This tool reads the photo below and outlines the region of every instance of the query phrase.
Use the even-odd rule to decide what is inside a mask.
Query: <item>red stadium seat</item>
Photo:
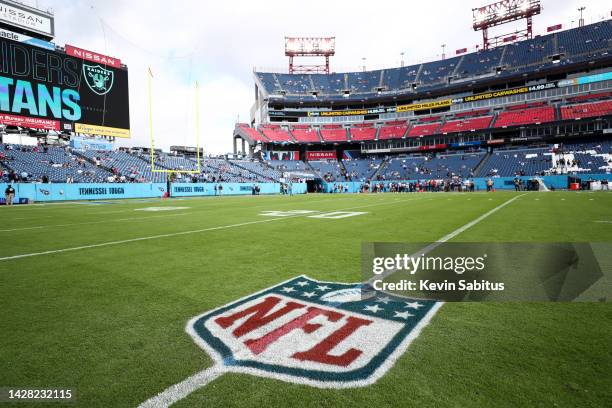
[[[376,136],[376,129],[371,124],[366,126],[362,126],[352,127],[350,130],[351,139],[354,141],[358,141],[375,140]]]
[[[240,129],[245,133],[253,140],[260,142],[269,142],[269,140],[261,134],[259,132],[257,129],[252,128],[247,124],[239,124]]]
[[[347,141],[347,137],[346,130],[340,125],[324,125],[320,130],[320,134],[324,141],[332,142],[336,142]]]
[[[546,107],[541,107],[526,109],[522,109],[500,112],[494,126],[496,128],[534,124],[550,122],[555,121],[555,112],[553,107],[548,106]]]
[[[454,116],[457,118],[467,117],[480,116],[485,115],[489,113],[489,109],[480,109],[478,110],[469,111],[465,112],[457,113]]]
[[[407,123],[399,121],[395,121],[393,122],[387,122],[387,124],[381,127],[379,133],[379,140],[392,139],[398,139],[404,137],[408,128]]]
[[[408,133],[408,137],[418,137],[430,135],[439,133],[440,128],[442,123],[428,123],[426,124],[420,124],[413,126]]]
[[[283,129],[277,125],[267,125],[260,128],[261,132],[272,142],[292,142],[293,140],[287,130]]]
[[[440,128],[440,133],[444,134],[448,133],[459,132],[472,131],[481,129],[485,129],[489,127],[492,120],[493,116],[483,116],[485,117],[466,118],[468,119],[448,121]]]
[[[570,106],[565,106],[561,107],[561,116],[563,120],[579,119],[584,118],[612,115],[612,101],[607,101],[588,103]]]
[[[314,143],[321,142],[316,130],[311,128],[307,126],[300,125],[299,127],[297,126],[292,129],[291,132],[296,141],[303,143]]]

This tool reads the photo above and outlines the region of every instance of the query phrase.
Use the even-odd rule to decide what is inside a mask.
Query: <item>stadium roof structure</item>
[[[323,74],[293,74],[269,72],[254,72],[255,80],[264,97],[271,103],[286,105],[294,103],[304,106],[319,105],[325,102],[345,104],[371,102],[394,102],[401,98],[432,97],[458,91],[466,91],[477,87],[564,73],[574,69],[590,69],[612,65],[612,19],[584,26],[514,43],[508,43],[499,47],[461,55],[452,58],[408,66],[370,71]]]

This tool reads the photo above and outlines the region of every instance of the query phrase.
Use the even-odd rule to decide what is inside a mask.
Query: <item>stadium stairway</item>
[[[107,171],[109,174],[109,176],[113,174],[112,169],[102,164],[96,166],[96,162],[91,158],[85,155],[81,152],[76,150],[72,150],[72,154],[85,160],[94,166],[95,166],[100,169]]]
[[[506,52],[508,48],[507,46],[504,46],[500,57],[499,63],[499,67],[503,67],[504,65],[504,57],[505,59]]]
[[[480,171],[481,168],[487,163],[491,156],[491,154],[490,152],[486,152],[480,162],[474,167],[473,172],[473,173],[475,176],[479,175]]]
[[[263,179],[275,182],[279,181],[278,180],[278,179],[271,177],[268,175],[263,174],[262,172],[258,171],[253,168],[248,168],[243,165],[238,161],[232,161],[232,165],[233,165],[244,170],[255,174],[263,178]],[[275,170],[266,163],[261,161],[257,161],[261,166],[265,168],[269,168],[271,170]]]
[[[498,112],[494,111],[493,113],[493,117],[489,125],[489,128],[494,128],[497,120],[498,114]]]
[[[377,177],[385,170],[389,163],[389,158],[385,157],[374,174],[372,175],[371,180],[377,180]]]
[[[414,81],[414,83],[419,83],[420,76],[423,70],[424,64],[420,64],[420,65],[416,74]]]
[[[465,55],[462,55],[454,69],[451,74],[451,78],[455,78],[456,77],[463,62],[465,58]]]

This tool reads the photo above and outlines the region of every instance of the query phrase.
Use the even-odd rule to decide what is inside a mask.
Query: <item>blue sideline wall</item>
[[[22,197],[34,202],[80,200],[112,199],[148,198],[162,197],[168,187],[164,183],[86,183],[70,184],[13,183],[12,185],[16,191],[15,198],[16,204]],[[218,184],[200,183],[191,184],[183,183],[172,184],[173,196],[181,197],[188,196],[215,196],[214,186]],[[223,195],[244,195],[251,194],[252,183],[223,183]],[[259,183],[261,194],[280,194],[280,183]],[[293,194],[306,194],[306,183],[293,183]],[[0,183],[0,201],[4,202],[4,192],[9,183]]]
[[[123,183],[119,184],[111,183],[88,183],[68,184],[60,183],[56,184],[26,183],[15,183],[12,184],[16,191],[15,198],[17,202],[21,198],[26,198],[33,202],[50,201],[85,200],[106,199],[143,198],[160,197],[166,192],[166,183],[151,183],[135,184]],[[4,192],[7,187],[8,183],[0,183],[2,201],[4,199]]]
[[[553,175],[549,176],[541,176],[547,187],[558,189],[568,189],[568,175]],[[333,191],[335,186],[344,186],[344,192],[351,193],[359,192],[362,182],[333,182],[331,183],[324,183],[324,192],[329,193]],[[514,181],[515,177],[493,177],[494,188],[500,190],[500,189],[515,190]],[[582,174],[576,176],[583,181],[590,179],[599,180],[605,179],[612,180],[612,175],[600,174]],[[474,178],[475,190],[478,191],[486,190],[486,182],[489,178]],[[382,183],[386,186],[392,183],[402,182],[406,183],[418,181],[416,180],[406,180],[398,181],[394,180],[392,181],[375,181],[374,183]],[[518,178],[523,180],[525,186],[527,181],[537,176],[522,176]]]
[[[220,183],[224,187],[220,192],[215,190],[215,186],[220,185],[215,183],[177,183],[172,185],[172,196],[176,197],[193,196],[235,195],[251,195],[253,183]],[[260,188],[260,194],[280,194],[280,183],[256,183]],[[292,190],[293,194],[303,194],[307,192],[306,183],[292,183]]]

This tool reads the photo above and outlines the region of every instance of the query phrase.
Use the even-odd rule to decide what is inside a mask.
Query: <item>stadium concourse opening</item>
[[[570,0],[562,7],[550,0],[503,0],[469,9],[453,1],[400,2],[382,11],[315,1],[298,11],[277,0],[262,8],[236,0],[205,7],[195,2],[142,6],[132,0],[89,3],[39,0],[35,6],[11,0],[0,0],[0,309],[0,401],[31,406],[50,401],[77,407],[369,407],[609,406],[612,237],[612,21],[609,8]],[[249,68],[275,59],[289,57],[286,69]],[[415,51],[414,38],[436,58]],[[314,20],[321,33],[305,33]],[[471,19],[473,31],[456,29]],[[278,56],[268,54],[278,39]],[[335,69],[359,61],[359,68]]]

